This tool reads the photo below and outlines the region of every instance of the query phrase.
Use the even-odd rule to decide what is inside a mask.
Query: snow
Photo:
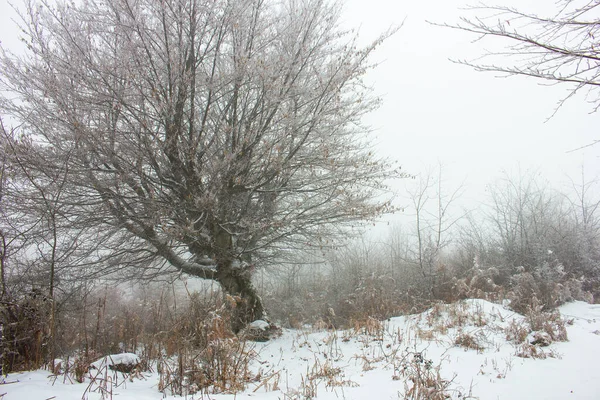
[[[264,331],[270,328],[270,324],[267,322],[263,320],[256,320],[249,324],[248,323],[248,328],[251,329]]]
[[[274,400],[283,398],[352,399],[402,399],[407,390],[411,390],[415,369],[435,372],[438,367],[441,378],[446,380],[447,392],[453,399],[466,398],[486,400],[521,399],[600,399],[600,370],[597,366],[600,359],[600,306],[577,302],[564,305],[559,309],[565,321],[569,342],[554,342],[541,350],[555,356],[541,359],[516,357],[519,345],[507,339],[507,331],[526,322],[526,318],[500,305],[480,300],[468,300],[454,305],[436,307],[422,314],[393,318],[380,324],[373,320],[359,331],[332,331],[284,330],[281,337],[253,346],[257,356],[252,365],[253,372],[260,373],[260,379],[249,384],[245,392],[234,395],[209,395],[215,400],[252,399]],[[91,383],[71,383],[62,376],[54,377],[42,370],[8,375],[0,389],[0,394],[5,393],[3,400],[40,399],[80,400]],[[164,398],[157,388],[158,376],[154,373],[146,373],[142,379],[136,378],[130,381],[121,377],[112,389],[113,397],[123,400],[156,400]],[[111,355],[113,363],[138,361],[134,354]],[[88,390],[84,399],[101,399],[100,393]],[[199,394],[186,399],[210,398]],[[95,362],[105,362],[110,359],[102,359]]]
[[[120,354],[116,354],[110,355],[103,357],[92,363],[91,362],[91,367],[95,368],[99,370],[107,366],[110,367],[120,365],[134,366],[140,363],[140,358],[136,354],[132,353],[122,353]]]

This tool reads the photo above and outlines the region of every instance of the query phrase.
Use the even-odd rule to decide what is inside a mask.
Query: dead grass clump
[[[442,378],[440,374],[440,366],[434,366],[433,361],[425,358],[421,352],[414,352],[405,357],[400,369],[396,371],[393,379],[398,380],[403,376],[405,379],[405,387],[404,400],[444,400],[451,397],[448,391],[450,386],[451,382]]]
[[[513,319],[505,330],[506,340],[515,344],[523,343],[526,339],[531,330],[528,324],[524,321],[518,321]]]
[[[470,304],[464,301],[460,301],[446,306],[447,317],[446,324],[446,328],[461,328],[468,325],[472,325],[478,327],[486,326],[488,322],[482,309],[479,305],[474,309],[471,308]]]
[[[435,340],[436,338],[436,332],[435,330],[421,329],[419,326],[417,329],[417,337],[422,340],[431,341]]]
[[[342,368],[335,366],[330,360],[326,360],[323,364],[317,357],[311,368],[307,368],[306,374],[302,374],[301,379],[301,384],[299,388],[290,390],[284,394],[284,399],[289,400],[311,399],[316,398],[319,385],[325,383],[325,388],[346,387],[356,387],[359,385],[355,382],[350,380],[344,379],[344,374]]]
[[[353,330],[357,334],[362,334],[370,336],[382,337],[384,330],[384,324],[380,321],[372,317],[365,317],[367,318],[353,319],[349,320]]]
[[[532,331],[542,331],[547,333],[553,341],[567,341],[568,337],[565,323],[559,312],[557,310],[547,311],[543,311],[540,305],[536,305],[529,307],[526,316]]]
[[[545,350],[541,347],[537,345],[529,343],[524,343],[517,349],[516,356],[519,357],[524,358],[541,359],[545,359],[549,357],[552,358],[557,358],[557,354],[551,350]]]
[[[359,386],[355,382],[343,379],[344,375],[342,368],[334,365],[329,359],[322,364],[319,359],[315,359],[315,362],[312,367],[310,372],[306,376],[307,380],[315,382],[318,387],[319,382],[325,382],[325,386],[330,388],[347,386],[352,387]]]
[[[440,282],[434,289],[437,299],[450,303],[471,298],[478,298],[493,301],[500,301],[504,296],[504,289],[501,285],[497,285],[495,281],[499,279],[499,272],[497,268],[482,268],[477,264],[471,270],[462,273],[449,266],[444,266],[438,270],[438,276],[440,276]],[[456,277],[463,274],[462,278]]]
[[[172,395],[185,396],[200,392],[208,394],[224,393],[233,394],[243,390],[248,382],[253,379],[249,370],[249,364],[254,356],[252,349],[247,347],[248,342],[234,338],[217,339],[199,352],[193,348],[188,347],[180,349],[173,357],[165,357],[160,360],[157,367],[160,377],[158,388],[161,392]]]
[[[206,393],[236,393],[244,389],[250,379],[249,364],[254,356],[252,348],[247,341],[234,335],[230,328],[230,306],[221,300],[207,298],[196,293],[188,294],[188,306],[177,313],[170,329],[155,336],[155,343],[161,350],[157,353],[162,354],[157,368],[160,375],[159,389],[164,393],[183,396],[199,392]]]
[[[228,338],[212,341],[201,353],[199,359],[201,366],[200,375],[193,376],[189,376],[189,384],[195,389],[193,386],[197,386],[198,391],[212,388],[213,393],[236,393],[243,390],[248,382],[251,378],[248,366],[253,356],[252,348],[248,348],[248,342],[239,340],[236,338]]]
[[[479,341],[474,335],[466,333],[461,333],[455,338],[454,342],[455,346],[461,347],[465,349],[470,349],[475,350],[478,352],[483,352],[486,347],[479,343]]]
[[[442,318],[443,314],[443,313],[447,308],[444,304],[440,302],[437,302],[433,304],[433,305],[429,310],[426,315],[426,322],[428,326],[432,327]]]
[[[487,325],[488,321],[483,309],[477,303],[473,309],[471,302],[460,301],[450,304],[436,303],[425,315],[424,320],[418,317],[418,322],[423,322],[417,324],[417,335],[420,339],[430,341],[435,340],[437,335],[446,335],[452,329],[462,330],[463,327],[470,326],[474,326],[480,328]],[[424,325],[430,329],[424,329]]]
[[[520,323],[513,319],[506,330],[506,339],[518,345],[516,356],[524,358],[529,358],[544,359],[548,357],[556,357],[556,354],[551,350],[544,350],[541,348],[550,346],[554,341],[567,341],[568,339],[565,322],[557,310],[547,311],[542,311],[542,307],[534,298],[533,305],[528,307],[525,320]]]

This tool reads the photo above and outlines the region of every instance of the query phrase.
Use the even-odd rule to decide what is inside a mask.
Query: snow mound
[[[270,328],[270,324],[267,322],[263,320],[258,320],[251,322],[248,326],[249,329],[252,329],[264,331]]]
[[[123,372],[129,372],[138,365],[140,364],[141,360],[136,354],[132,353],[123,353],[119,354],[115,354],[106,356],[101,358],[90,364],[90,367],[100,370],[103,368],[107,367],[112,370],[115,370]]]
[[[387,321],[368,321],[349,330],[319,331],[313,329],[283,330],[281,336],[264,343],[252,343],[251,376],[256,376],[243,391],[234,396],[240,400],[275,400],[283,398],[313,398],[317,400],[417,398],[417,394],[430,398],[462,400],[468,398],[483,400],[535,399],[555,400],[570,399],[597,399],[600,392],[600,371],[597,366],[600,355],[600,306],[578,302],[566,304],[539,326],[533,328],[532,323],[541,323],[530,315],[523,316],[503,306],[482,300],[466,300],[452,304],[438,304],[423,313],[393,318]],[[3,389],[7,399],[46,398],[54,397],[66,400],[80,400],[85,389],[64,380],[48,379],[46,370],[9,375]],[[144,373],[144,379],[135,379],[123,385],[113,387],[114,396],[122,400],[154,400],[162,397],[157,388],[162,381],[157,371]],[[108,356],[94,362],[96,367],[136,364],[140,360],[135,354],[127,353]],[[557,332],[553,329],[562,322],[570,341],[556,340]],[[231,400],[233,394],[209,394],[215,400]],[[265,324],[257,321],[254,326],[260,333]],[[181,397],[167,396],[168,400],[175,400]]]

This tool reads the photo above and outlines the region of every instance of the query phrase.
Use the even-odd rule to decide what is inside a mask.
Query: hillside
[[[252,343],[252,349],[246,351],[253,356],[250,369],[252,378],[244,392],[235,394],[203,394],[187,395],[188,399],[377,399],[427,398],[436,399],[596,399],[600,397],[600,372],[596,366],[600,356],[600,306],[577,302],[566,304],[559,309],[560,313],[541,321],[535,315],[525,316],[517,314],[502,306],[482,300],[468,300],[450,305],[439,305],[421,314],[393,318],[382,323],[372,320],[357,322],[354,329],[342,331],[284,330],[280,337],[265,343]],[[48,371],[41,370],[8,375],[0,388],[3,400],[34,399],[97,399],[104,398],[149,400],[165,398],[158,390],[159,378],[157,372],[146,372],[128,380],[120,373],[108,372],[106,381],[71,383],[63,376],[50,376]],[[532,324],[539,324],[537,332],[529,332]]]

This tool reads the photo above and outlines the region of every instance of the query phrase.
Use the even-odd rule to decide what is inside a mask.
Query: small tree
[[[588,277],[597,279],[600,278],[600,218],[599,214],[600,206],[600,200],[597,189],[600,182],[598,178],[588,180],[585,173],[583,167],[579,181],[571,180],[572,191],[569,194],[571,217],[574,231],[570,238],[572,241],[570,258],[572,269],[575,274],[583,274]]]
[[[8,180],[8,170],[9,165],[5,151],[0,151],[0,301],[3,300],[6,294],[6,272],[7,266],[6,266],[8,258],[7,255],[10,246],[11,238],[8,232],[10,225],[6,223],[8,218],[5,205],[5,193]]]
[[[22,139],[13,145],[22,152],[29,171],[65,170],[64,189],[58,202],[71,208],[67,219],[74,229],[84,229],[89,233],[78,238],[79,245],[102,246],[75,265],[97,265],[84,271],[102,275],[127,269],[142,278],[172,270],[217,281],[237,302],[236,331],[249,321],[263,317],[263,305],[250,280],[255,267],[282,260],[293,251],[344,235],[360,222],[392,209],[388,200],[380,200],[385,178],[400,175],[392,166],[375,158],[366,145],[361,117],[378,105],[360,79],[370,66],[366,58],[391,31],[364,48],[357,48],[354,35],[337,27],[341,6],[322,0],[295,1],[243,0],[239,1],[211,0],[104,0],[75,3],[28,1],[22,15],[21,28],[28,51],[21,57],[4,50],[0,62],[1,87],[9,93],[0,102],[0,110],[20,123]]]
[[[67,220],[73,205],[64,204],[60,199],[64,191],[67,173],[66,168],[38,170],[29,169],[28,153],[23,151],[27,146],[15,139],[15,131],[5,129],[4,123],[0,120],[0,144],[3,163],[3,178],[0,195],[0,238],[3,242],[0,263],[0,274],[2,281],[2,294],[0,298],[3,307],[1,316],[6,326],[17,321],[24,326],[16,330],[5,330],[4,345],[15,340],[7,340],[7,335],[18,334],[18,330],[26,330],[28,322],[18,321],[23,315],[19,307],[31,308],[30,304],[40,309],[33,314],[41,320],[30,319],[31,329],[37,329],[46,323],[48,330],[43,348],[44,354],[32,354],[32,350],[26,346],[21,348],[26,354],[18,354],[21,358],[42,360],[45,356],[54,356],[55,332],[57,321],[57,307],[61,306],[60,301],[72,296],[76,287],[82,283],[77,281],[79,277],[60,273],[94,247],[88,245],[82,254],[77,243],[82,231],[74,228]],[[26,337],[36,335],[20,332]]]
[[[571,84],[573,88],[568,96],[560,101],[559,106],[566,100],[581,90],[587,90],[589,99],[595,112],[600,106],[600,97],[597,89],[600,85],[600,49],[596,41],[600,33],[600,4],[594,1],[582,0],[561,0],[555,13],[550,16],[541,16],[505,6],[483,6],[471,8],[479,14],[474,18],[463,17],[461,23],[452,27],[471,32],[481,36],[481,38],[496,37],[508,40],[511,44],[506,52],[488,55],[495,60],[490,63],[464,61],[463,63],[471,66],[480,71],[502,72],[511,75],[529,76],[557,83]],[[486,17],[481,17],[481,12],[486,13]]]
[[[408,189],[411,205],[414,210],[416,242],[414,246],[415,250],[411,261],[415,263],[423,277],[431,298],[436,296],[435,290],[439,283],[438,270],[441,266],[440,258],[443,250],[451,244],[451,232],[467,213],[452,216],[451,208],[463,193],[463,184],[460,185],[449,192],[443,187],[443,166],[439,164],[436,172],[431,168],[419,177],[414,186]]]

